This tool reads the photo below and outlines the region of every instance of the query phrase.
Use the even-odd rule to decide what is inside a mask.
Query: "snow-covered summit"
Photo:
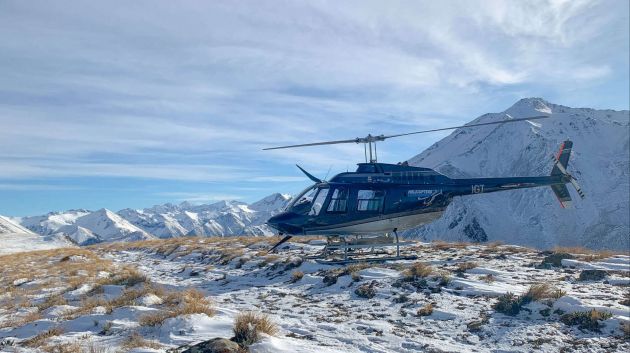
[[[42,236],[37,234],[14,222],[8,218],[0,215],[0,255],[16,252],[50,249],[54,248],[72,246],[72,243],[62,238]]]
[[[497,240],[542,248],[560,245],[626,249],[630,246],[629,193],[630,164],[628,127],[630,118],[628,111],[598,110],[587,108],[572,108],[551,103],[539,98],[529,98],[521,100],[503,112],[483,115],[470,123],[476,123],[543,115],[549,115],[550,119],[543,119],[520,123],[477,127],[473,129],[459,129],[408,161],[413,165],[432,168],[451,177],[491,177],[549,175],[552,165],[549,157],[556,152],[561,142],[568,138],[574,142],[573,153],[568,169],[578,180],[588,197],[581,201],[571,188],[572,196],[575,200],[573,209],[561,209],[549,188],[520,190],[484,195],[456,198],[440,220],[419,229],[407,232],[408,236],[430,239],[441,239],[473,241]]]

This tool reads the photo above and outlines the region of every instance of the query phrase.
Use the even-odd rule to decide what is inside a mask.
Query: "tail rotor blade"
[[[555,156],[552,156],[552,160],[555,162],[555,166],[565,175],[569,176],[570,178],[570,182],[573,186],[581,198],[583,199],[585,198],[585,194],[583,192],[576,179],[570,174],[568,172]]]
[[[577,182],[575,178],[571,177],[571,179],[570,181],[573,186],[581,198],[582,199],[586,198],[585,197],[585,195],[583,192],[581,188]]]

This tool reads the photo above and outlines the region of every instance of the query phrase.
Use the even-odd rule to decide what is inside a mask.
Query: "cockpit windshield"
[[[287,205],[286,210],[287,211],[304,214],[310,213],[313,207],[313,202],[315,197],[320,189],[322,189],[324,184],[315,184],[310,186],[304,190],[299,194]]]
[[[295,197],[291,201],[286,207],[287,212],[288,211],[299,205],[308,204],[310,205],[317,191],[316,187],[317,183],[308,187],[301,192]]]

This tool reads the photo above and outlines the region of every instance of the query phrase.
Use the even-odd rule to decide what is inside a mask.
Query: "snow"
[[[88,336],[94,342],[116,348],[132,331],[163,345],[157,352],[218,337],[231,338],[235,316],[244,311],[262,311],[280,328],[275,336],[263,336],[262,340],[250,347],[250,352],[347,352],[351,353],[437,351],[458,352],[527,352],[531,351],[554,352],[572,346],[576,352],[626,350],[630,344],[621,338],[620,323],[630,323],[628,308],[620,303],[626,288],[615,285],[615,280],[623,280],[622,271],[612,273],[607,281],[577,282],[579,271],[572,267],[583,262],[580,257],[563,268],[539,269],[531,265],[541,263],[544,254],[524,248],[474,246],[438,249],[427,243],[417,243],[414,251],[422,262],[430,263],[436,272],[425,279],[427,283],[407,282],[402,274],[412,261],[400,261],[371,265],[357,271],[358,276],[343,275],[331,286],[322,281],[327,272],[343,267],[320,264],[312,260],[297,261],[319,250],[317,246],[298,243],[279,253],[278,257],[261,265],[260,250],[264,239],[247,245],[220,239],[213,240],[204,248],[189,252],[190,246],[203,244],[193,238],[182,238],[178,249],[168,256],[132,245],[127,250],[94,250],[118,265],[130,265],[147,275],[154,285],[177,291],[196,287],[212,300],[217,314],[211,317],[201,314],[183,315],[168,319],[162,325],[154,327],[139,327],[138,318],[158,311],[164,300],[154,293],[143,295],[128,306],[114,308],[110,314],[105,306],[97,306],[90,312],[70,320],[64,319],[66,313],[80,305],[92,287],[89,282],[65,293],[69,304],[48,308],[39,320],[18,327],[0,328],[0,341],[11,339],[17,342],[58,325],[65,330],[55,341],[66,342]],[[561,299],[529,303],[519,315],[512,317],[495,312],[492,306],[497,296],[509,292],[522,295],[532,283],[547,283],[566,292]],[[601,334],[582,330],[560,323],[558,310],[568,313],[594,309],[611,313],[613,317],[602,322]],[[226,264],[218,263],[217,249],[244,250],[243,255]],[[627,264],[628,257],[616,255],[588,263],[596,267]],[[99,290],[104,299],[118,298],[126,288],[122,285],[106,285]],[[354,292],[361,284],[373,284],[377,295],[370,299],[359,298]],[[458,274],[455,270],[462,261],[475,261],[479,266]],[[430,315],[418,317],[416,311],[430,303],[435,307]],[[439,276],[450,273],[451,281],[447,286],[438,285]],[[304,278],[295,282],[291,281],[291,271],[304,271]],[[468,326],[485,318],[478,331],[471,331]],[[485,281],[482,276],[493,274],[493,282]],[[284,270],[288,263],[300,264],[295,268]],[[8,313],[0,311],[0,326]],[[20,315],[35,308],[19,308]],[[71,256],[69,261],[80,262],[79,256]],[[585,345],[573,346],[575,341],[583,341]],[[101,334],[107,324],[109,334]],[[549,316],[539,314],[548,308]],[[404,247],[403,253],[413,250]]]

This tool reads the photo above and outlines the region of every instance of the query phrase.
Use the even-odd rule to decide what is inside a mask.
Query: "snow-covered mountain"
[[[285,207],[291,196],[275,193],[249,205],[245,203],[236,201],[221,201],[213,204],[193,205],[185,202],[178,205],[168,204],[155,206],[141,210],[125,209],[118,212],[118,214],[143,230],[162,238],[176,237],[186,235],[217,236],[244,235],[244,234],[265,236],[274,234],[272,230],[264,224],[268,218],[275,214]]]
[[[6,217],[0,216],[0,255],[16,252],[50,249],[60,247],[72,246],[73,244],[62,237],[44,236],[34,233]]]
[[[85,245],[102,242],[143,240],[155,238],[154,236],[135,226],[112,211],[105,209],[92,212],[85,210],[72,210],[64,212],[52,212],[44,216],[25,217],[21,219],[21,224],[30,230],[43,235],[62,236],[67,237],[77,244],[81,245]]]
[[[42,216],[26,217],[18,219],[21,225],[36,233],[48,236],[65,236],[81,246],[100,242],[129,241],[156,238],[167,238],[191,235],[210,236],[251,235],[265,236],[274,234],[273,230],[264,224],[267,219],[281,210],[290,199],[289,195],[273,194],[249,205],[236,201],[222,201],[211,204],[195,205],[186,202],[176,205],[169,203],[139,210],[124,209],[116,213],[106,209],[96,211],[80,210],[71,210],[64,212],[52,212]]]
[[[471,123],[495,121],[509,117],[518,118],[547,114],[552,118],[525,123],[509,124],[458,130],[408,161],[412,165],[432,168],[450,177],[492,177],[548,175],[552,167],[550,156],[557,151],[561,142],[568,138],[573,141],[573,153],[567,169],[579,180],[587,198],[581,201],[572,188],[573,208],[562,209],[550,188],[508,191],[497,193],[456,198],[442,218],[431,224],[405,233],[408,237],[470,241],[501,241],[543,248],[558,246],[585,246],[591,248],[607,248],[626,249],[630,247],[629,205],[630,195],[629,112],[567,107],[550,103],[538,98],[522,99],[503,113],[485,114]]]

